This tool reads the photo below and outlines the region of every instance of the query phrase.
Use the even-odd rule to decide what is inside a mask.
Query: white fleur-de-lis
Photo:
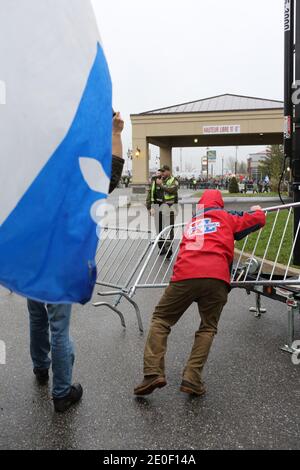
[[[91,158],[84,157],[80,157],[79,161],[82,174],[84,179],[88,185],[91,190],[107,195],[109,190],[110,180],[104,170],[102,164],[98,160]]]

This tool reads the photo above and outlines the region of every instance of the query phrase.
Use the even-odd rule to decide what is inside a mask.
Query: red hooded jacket
[[[208,278],[223,280],[230,285],[230,272],[234,257],[234,240],[240,240],[255,231],[263,227],[266,222],[266,217],[264,211],[248,212],[240,212],[226,211],[224,208],[224,203],[221,192],[217,190],[206,190],[199,203],[198,213],[186,227],[171,281],[175,282],[189,279]]]

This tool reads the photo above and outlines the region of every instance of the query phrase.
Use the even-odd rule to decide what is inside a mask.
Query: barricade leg
[[[121,321],[121,324],[124,329],[126,329],[126,325],[124,317],[122,313],[122,312],[112,305],[106,302],[99,302],[94,304],[93,303],[94,307],[100,307],[104,306],[107,307],[116,313],[119,317]]]
[[[298,305],[296,306],[288,306],[288,323],[287,344],[282,347],[281,350],[288,353],[293,354],[298,351],[297,349],[293,347],[293,346],[295,339],[295,314],[298,313],[299,315],[299,307]]]
[[[141,334],[145,333],[144,332],[143,324],[139,307],[137,303],[128,295],[124,293],[123,295],[131,304],[134,307],[138,323],[139,329]]]
[[[268,311],[266,309],[261,307],[261,294],[256,293],[256,307],[251,307],[249,310],[250,312],[254,312],[255,313],[255,317],[260,318],[262,317],[260,316]]]
[[[100,302],[93,304],[95,308],[96,307],[106,306],[108,307],[116,313],[120,317],[122,326],[126,328],[125,320],[123,315],[122,313],[117,307],[119,304],[122,297],[123,297],[134,307],[137,319],[139,330],[143,335],[144,331],[143,324],[139,307],[136,302],[134,302],[130,296],[127,293],[118,291],[116,292],[106,292],[100,293],[99,291],[98,295],[104,297],[108,296],[112,296],[119,295],[118,299],[114,305],[112,305],[106,302]]]

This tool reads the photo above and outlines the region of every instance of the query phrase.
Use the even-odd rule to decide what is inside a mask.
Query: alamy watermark
[[[0,105],[5,105],[6,103],[6,85],[4,81],[0,80]]]
[[[296,80],[293,85],[292,88],[295,90],[292,95],[292,102],[295,106],[300,104],[300,80]]]
[[[93,207],[91,213],[93,219],[97,224],[97,234],[100,240],[102,237],[103,229],[108,228],[117,228],[116,230],[112,230],[108,233],[107,238],[112,240],[127,239],[147,239],[155,237],[165,228],[167,233],[169,228],[175,226],[169,235],[172,240],[182,239],[184,234],[187,240],[186,249],[190,251],[198,250],[202,248],[205,234],[218,231],[219,223],[213,223],[210,217],[206,217],[202,206],[194,204],[176,205],[152,205],[150,212],[143,205],[133,206],[124,198],[116,205],[109,204],[105,201],[98,201]],[[119,208],[123,206],[123,209],[120,215]]]
[[[294,365],[300,365],[300,341],[298,340],[299,341],[295,341],[292,346],[292,349],[295,350],[292,356],[292,361]]]
[[[0,340],[0,365],[5,365],[6,363],[6,346],[5,342]]]

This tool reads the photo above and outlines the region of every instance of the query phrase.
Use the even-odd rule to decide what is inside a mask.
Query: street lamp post
[[[207,184],[209,180],[209,164],[208,157],[209,147],[207,147]]]
[[[182,174],[183,171],[183,150],[184,149],[180,148],[180,170]]]
[[[238,163],[238,148],[240,147],[236,146],[236,153],[235,168],[235,174],[237,177]]]
[[[127,156],[127,173],[129,176],[129,161],[132,160],[133,154],[132,150],[130,149],[128,149]]]

